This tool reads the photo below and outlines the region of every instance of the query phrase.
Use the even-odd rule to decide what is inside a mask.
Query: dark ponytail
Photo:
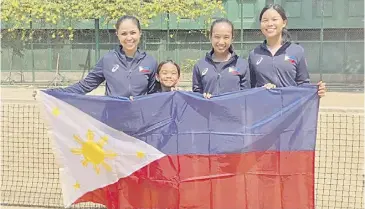
[[[291,42],[291,36],[289,32],[285,26],[282,30],[282,44],[286,43],[287,42]]]
[[[262,17],[265,12],[269,9],[273,9],[278,12],[282,19],[288,21],[288,19],[286,15],[286,13],[283,7],[278,4],[268,4],[270,5],[266,5],[262,10],[259,17],[260,22],[261,22]],[[282,44],[287,42],[291,42],[291,36],[287,28],[285,26],[282,30]]]

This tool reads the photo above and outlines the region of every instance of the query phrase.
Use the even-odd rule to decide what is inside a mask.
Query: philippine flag
[[[290,62],[291,64],[295,64],[296,62],[295,63],[295,58],[296,57],[292,56],[285,55],[285,60]]]
[[[234,75],[239,75],[239,72],[237,68],[233,67],[229,67],[229,72],[233,74]]]
[[[149,67],[147,67],[139,66],[139,71],[143,73],[149,73],[150,71]]]
[[[314,155],[319,101],[316,86],[312,86],[279,88],[269,90],[258,88],[205,99],[199,94],[188,92],[165,92],[137,98],[133,101],[123,98],[71,94],[53,91],[44,91],[40,93],[43,110],[48,123],[49,134],[52,138],[55,155],[58,163],[65,208],[81,202],[91,202],[103,204],[109,209],[143,208],[170,209],[190,208],[203,209],[314,209]]]

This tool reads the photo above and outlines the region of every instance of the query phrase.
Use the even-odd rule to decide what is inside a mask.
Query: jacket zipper
[[[127,76],[129,80],[128,85],[128,92],[130,96],[133,96],[132,93],[131,83],[132,79],[132,70],[137,66],[134,66],[136,60],[138,59],[137,63],[142,59],[140,58],[135,58],[131,61],[128,72],[128,76]]]
[[[216,87],[217,93],[220,94],[221,86],[221,74],[216,67],[216,66],[212,59],[211,60],[210,59],[211,63],[214,67],[214,69],[217,74],[217,81],[218,85]],[[227,65],[229,66],[232,62],[234,60],[229,60],[229,61],[226,65],[222,66],[223,70]],[[223,72],[223,71],[224,70],[220,71]]]
[[[276,51],[276,52],[273,56],[270,50],[266,48],[264,48],[269,54],[272,60],[271,65],[272,65],[272,69],[275,69],[276,73],[274,76],[275,79],[278,84],[278,75],[279,73],[277,68],[275,67],[274,62],[276,54],[280,49],[280,47],[278,51]]]

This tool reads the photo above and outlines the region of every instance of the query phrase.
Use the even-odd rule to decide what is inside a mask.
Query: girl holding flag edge
[[[279,4],[271,4],[263,8],[259,16],[261,32],[266,38],[263,43],[250,52],[248,60],[250,67],[250,71],[251,87],[264,87],[268,88],[294,86],[298,86],[305,85],[310,83],[309,73],[307,68],[307,64],[303,47],[297,44],[291,42],[289,33],[286,27],[288,20],[284,9]],[[321,81],[317,83],[318,87],[318,94],[321,98],[325,95],[326,89],[325,83]]]

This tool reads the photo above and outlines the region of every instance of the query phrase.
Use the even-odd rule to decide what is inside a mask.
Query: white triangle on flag
[[[63,194],[64,203],[65,207],[69,207],[79,198],[88,192],[107,186],[116,182],[121,178],[126,177],[152,162],[166,156],[162,152],[150,145],[140,140],[114,129],[83,112],[69,104],[43,92],[40,92],[41,101],[44,107],[43,112],[48,121],[49,133],[53,140],[52,144],[56,159],[60,167],[60,178]]]

